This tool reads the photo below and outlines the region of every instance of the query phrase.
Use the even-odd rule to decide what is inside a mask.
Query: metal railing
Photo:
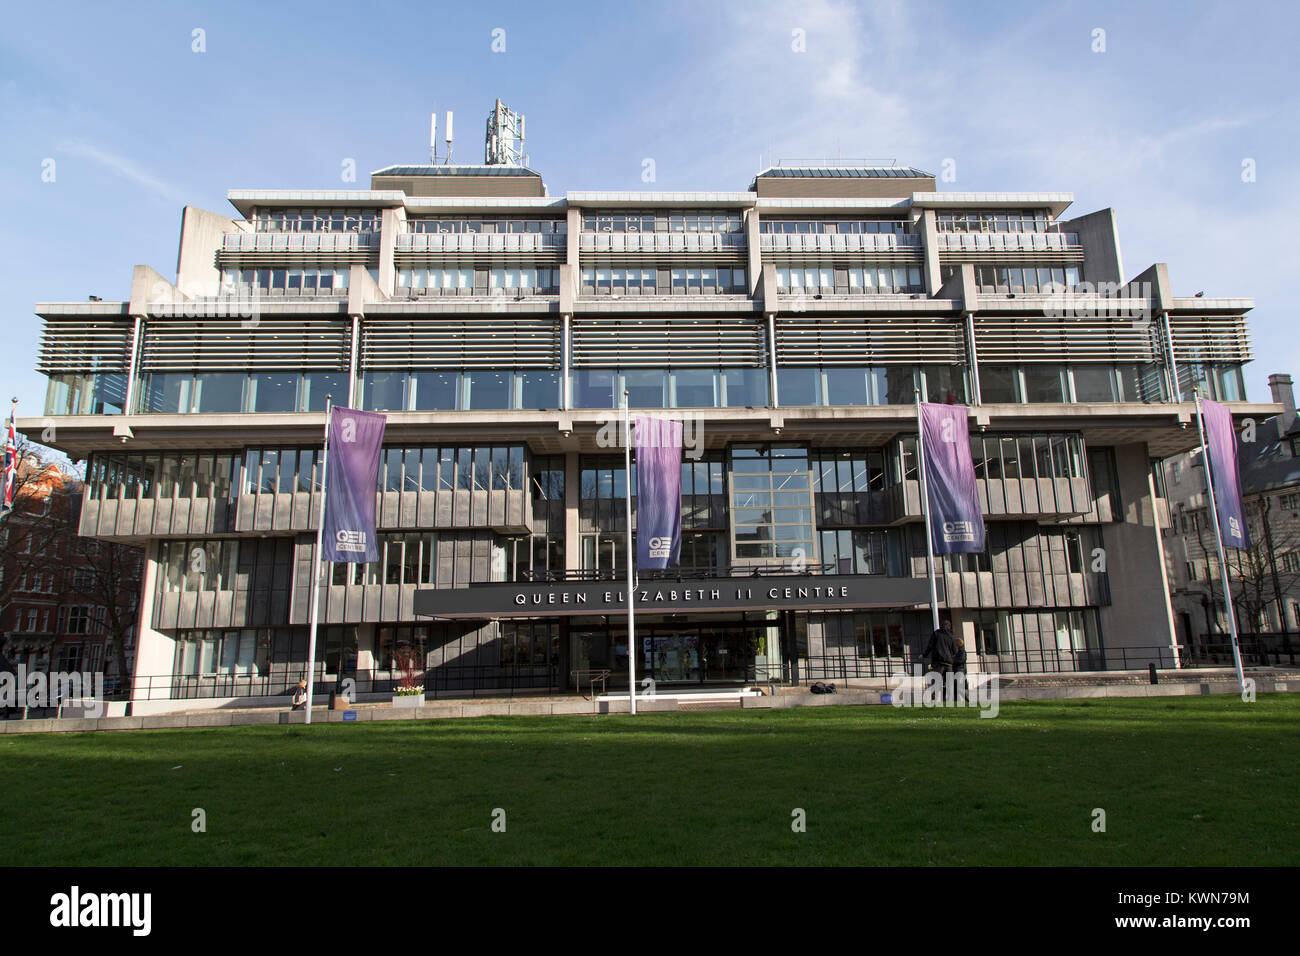
[[[678,568],[659,570],[638,570],[635,576],[635,581],[681,581],[720,578],[742,578],[776,576],[833,574],[838,566],[834,563],[807,564],[797,572],[788,564],[755,565],[751,566],[737,565],[703,568]],[[546,583],[606,581],[616,582],[626,581],[626,569],[598,569],[562,570],[534,571],[522,580]]]
[[[306,678],[306,667],[276,666],[270,674],[150,675],[136,677],[132,697],[134,701],[193,700],[266,697],[290,697],[298,681]],[[558,666],[552,663],[533,665],[444,665],[429,667],[423,673],[424,696],[428,699],[443,697],[512,697],[518,694],[561,690],[564,686]],[[351,680],[355,694],[389,694],[405,681],[399,670],[355,670],[342,675],[325,673],[323,665],[318,664],[313,677],[315,693],[343,692],[346,680]]]
[[[1300,646],[1300,635],[1283,635],[1279,632],[1260,632],[1240,635],[1239,644],[1243,666],[1294,666]],[[1232,646],[1230,641],[1203,642],[1195,641],[1184,649],[1185,659],[1196,663],[1188,666],[1233,666]]]
[[[1088,673],[1143,670],[1153,663],[1160,669],[1174,669],[1174,653],[1168,644],[1125,648],[1074,650],[1041,649],[1035,650],[1018,649],[1000,654],[971,655],[967,670],[1007,675]],[[861,657],[850,655],[831,655],[813,656],[799,660],[797,670],[790,664],[786,665],[788,683],[806,684],[813,681],[885,678],[898,673],[911,673],[918,667],[927,671],[927,661],[909,649],[901,654],[876,657]],[[1183,667],[1191,666],[1179,649]],[[1232,664],[1229,650],[1226,664]]]

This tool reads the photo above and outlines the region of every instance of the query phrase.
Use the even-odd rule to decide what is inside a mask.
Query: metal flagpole
[[[332,407],[332,396],[327,396],[325,411],[325,432],[321,468],[321,497],[318,518],[318,525],[313,563],[309,619],[309,638],[307,680],[307,698],[305,723],[311,724],[312,706],[314,687],[314,671],[319,611],[319,584],[321,574],[325,512],[327,472],[329,441],[329,426]]]
[[[629,693],[630,711],[632,715],[636,714],[636,688],[635,667],[636,654],[634,622],[634,571],[632,513],[631,431],[628,392],[625,388],[623,393],[622,404],[624,415],[625,457],[625,470],[626,538],[625,558],[627,569],[627,597]]]
[[[1239,648],[1237,627],[1232,599],[1228,565],[1218,519],[1213,480],[1202,417],[1200,387],[1194,393],[1197,413],[1198,429],[1201,442],[1202,455],[1208,491],[1211,522],[1214,526],[1217,549],[1224,589],[1225,602],[1232,646],[1234,662],[1241,692],[1245,694],[1245,685],[1244,672]]]
[[[917,451],[919,471],[921,505],[925,521],[925,530],[927,570],[929,580],[933,630],[938,630],[940,625],[937,595],[935,564],[932,539],[931,519],[928,503],[927,480],[925,466],[923,427],[921,412],[920,389],[916,388],[915,393],[918,433],[918,447]]]

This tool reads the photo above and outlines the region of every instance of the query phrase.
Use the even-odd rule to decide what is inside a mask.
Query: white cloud
[[[128,158],[120,156],[94,144],[79,139],[62,143],[58,147],[59,151],[88,159],[166,200],[182,203],[190,201],[185,191],[153,175]]]

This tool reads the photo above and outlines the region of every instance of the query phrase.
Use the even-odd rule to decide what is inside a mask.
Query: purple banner
[[[968,408],[957,405],[922,403],[921,408],[921,431],[923,439],[927,505],[930,518],[933,553],[937,555],[957,553],[982,553],[985,549],[985,528],[979,502],[968,431]]]
[[[635,421],[636,471],[636,567],[647,569],[661,569],[678,565],[681,545],[681,495],[682,423],[639,415]]]
[[[322,557],[326,560],[341,563],[368,563],[378,561],[375,514],[380,458],[386,422],[386,415],[335,406],[331,411],[326,476],[326,493]]]
[[[1237,437],[1233,425],[1230,411],[1225,405],[1202,399],[1200,404],[1206,452],[1211,471],[1218,522],[1224,546],[1245,549],[1249,548],[1249,538],[1245,520],[1238,461]]]

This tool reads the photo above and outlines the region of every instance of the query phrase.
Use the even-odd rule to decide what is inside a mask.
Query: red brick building
[[[109,692],[118,684],[121,667],[113,642],[113,621],[123,630],[127,671],[134,654],[134,622],[139,593],[140,556],[137,550],[81,538],[76,532],[83,486],[80,478],[54,465],[26,460],[21,468],[12,511],[0,519],[0,650],[12,665],[24,664],[29,672],[104,672]],[[110,613],[110,594],[117,607]],[[119,553],[107,554],[109,548],[119,548]]]

